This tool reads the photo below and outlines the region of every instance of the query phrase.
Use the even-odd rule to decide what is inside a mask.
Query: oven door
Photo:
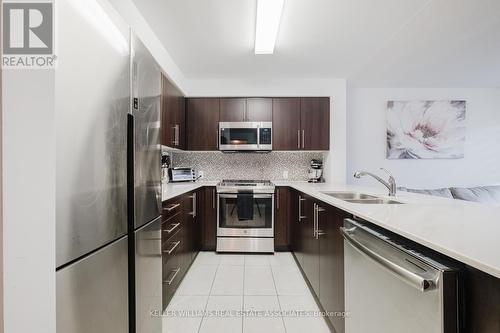
[[[237,194],[230,194],[222,193],[218,195],[218,213],[217,236],[248,237],[274,237],[274,194],[254,194],[253,207],[253,220],[239,220],[237,209]]]

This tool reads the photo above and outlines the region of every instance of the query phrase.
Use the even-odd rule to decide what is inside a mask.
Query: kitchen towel
[[[238,192],[237,197],[237,206],[238,220],[253,220],[253,205],[254,199],[253,192]]]

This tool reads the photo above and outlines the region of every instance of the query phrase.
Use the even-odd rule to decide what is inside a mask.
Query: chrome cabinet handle
[[[299,149],[301,148],[300,143],[301,142],[300,139],[300,130],[297,130],[297,148]]]
[[[179,272],[180,271],[180,267],[176,269],[171,272],[174,272],[173,276],[169,279],[164,281],[165,284],[171,285],[175,278]]]
[[[219,143],[220,137],[219,132],[219,128],[217,128],[216,131],[216,146],[218,150],[219,148]]]
[[[169,255],[178,247],[181,242],[182,241],[179,241],[175,242],[171,249],[163,251],[163,253],[167,253]]]
[[[302,221],[300,220],[306,218],[306,216],[303,216],[302,213],[302,206],[301,202],[307,200],[305,199],[300,196],[299,197],[299,203],[298,201],[299,209],[298,218],[298,222]]]
[[[279,204],[280,200],[280,190],[278,187],[276,190],[276,210],[279,210],[280,208]]]
[[[324,231],[319,229],[319,213],[325,211],[325,209],[320,206],[316,204],[315,211],[315,233],[314,237],[319,240],[319,236],[325,235]]]
[[[304,150],[305,146],[305,130],[302,130],[302,147]]]
[[[173,227],[169,229],[165,230],[163,230],[169,234],[173,232],[178,226],[179,228],[180,223],[174,223],[176,224],[171,224]]]
[[[436,283],[434,280],[426,278],[401,266],[389,259],[381,255],[376,250],[369,248],[369,243],[365,244],[360,242],[355,238],[355,234],[352,230],[357,228],[348,229],[342,226],[340,229],[344,239],[350,245],[356,250],[369,258],[407,283],[422,292],[434,289]]]
[[[196,193],[193,193],[193,195],[189,197],[192,199],[193,210],[189,214],[193,216],[193,218],[195,218],[197,213],[196,210]]]
[[[316,231],[317,215],[317,205],[315,202],[313,205],[313,232],[312,234],[315,239],[316,237]]]
[[[179,124],[176,124],[175,127],[175,145],[178,146],[179,146],[180,142],[178,141],[180,141],[179,137],[180,139],[179,132]]]
[[[174,126],[176,125],[172,126],[172,130],[173,130],[172,134],[172,138],[171,141],[173,146],[177,145],[176,144],[176,126]]]
[[[215,189],[212,189],[212,208],[215,209]]]
[[[171,205],[173,206],[163,208],[164,211],[169,212],[170,212],[175,209],[179,207],[181,205],[178,203],[176,204]]]

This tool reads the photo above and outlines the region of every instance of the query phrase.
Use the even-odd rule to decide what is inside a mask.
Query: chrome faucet
[[[389,196],[395,196],[396,192],[396,183],[394,178],[391,174],[390,172],[383,168],[379,168],[382,170],[386,172],[389,176],[389,177],[388,181],[383,180],[383,179],[376,175],[372,173],[364,171],[359,171],[354,174],[354,177],[359,179],[360,178],[367,175],[372,177],[388,188],[389,192]]]

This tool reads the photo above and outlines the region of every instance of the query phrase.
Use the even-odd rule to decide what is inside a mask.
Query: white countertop
[[[197,181],[195,182],[189,182],[167,183],[162,183],[162,201],[166,201],[175,197],[192,191],[204,186],[215,186],[219,181]]]
[[[273,181],[278,186],[289,186],[326,203],[348,212],[427,247],[494,276],[500,279],[500,207],[405,192],[398,192],[395,199],[406,204],[385,205],[381,204],[364,204],[350,203],[327,195],[321,192],[328,191],[353,191],[387,197],[387,191],[384,186],[376,187],[360,187],[352,185],[314,184],[303,182],[295,182]],[[166,200],[204,186],[215,186],[217,182],[206,182],[167,184],[163,188],[162,199]]]

